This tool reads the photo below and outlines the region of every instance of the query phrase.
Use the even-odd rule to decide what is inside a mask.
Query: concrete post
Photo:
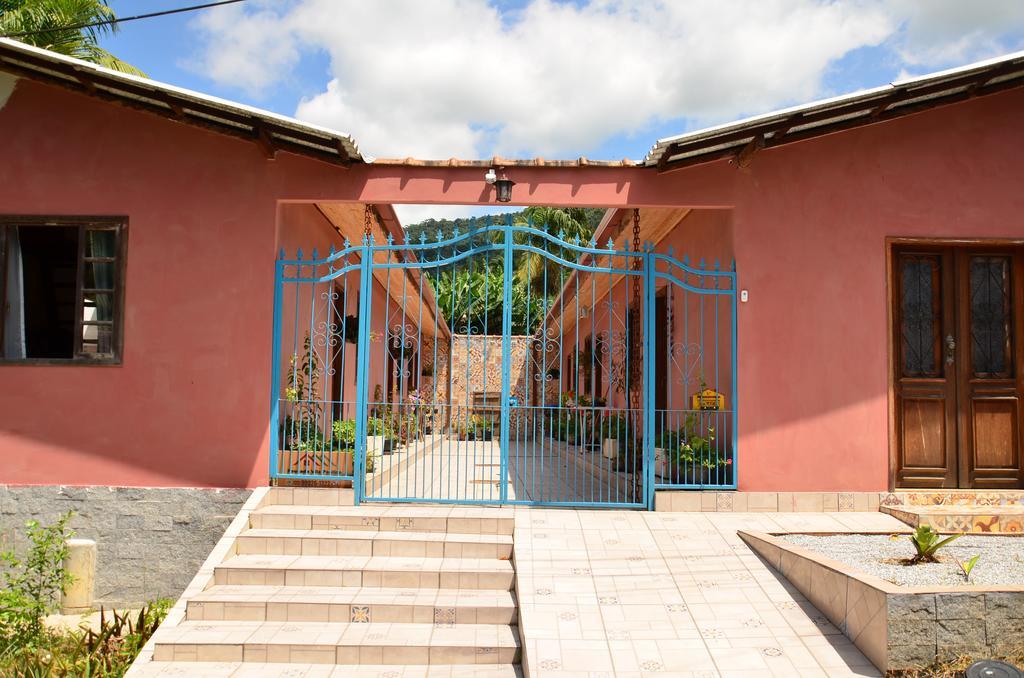
[[[75,579],[62,596],[61,606],[63,614],[73,614],[91,611],[93,606],[96,571],[97,549],[96,541],[88,539],[67,539],[68,554],[64,561],[65,571],[72,575]]]

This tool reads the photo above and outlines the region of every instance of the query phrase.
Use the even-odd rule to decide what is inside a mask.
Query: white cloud
[[[893,0],[897,12],[904,17],[904,28],[893,41],[898,54],[908,65],[929,67],[936,64],[943,65],[966,63],[1006,52],[1005,37],[1024,31],[1024,3],[1019,0],[986,0],[982,2],[969,2],[965,0]]]
[[[763,0],[747,3],[695,0],[654,3],[643,0],[594,0],[584,5],[536,0],[510,14],[482,0],[451,0],[372,2],[357,0],[297,0],[285,5],[258,4],[211,11],[197,26],[208,37],[200,66],[212,79],[254,92],[285,79],[305,49],[322,49],[330,55],[331,75],[322,92],[298,103],[296,116],[353,134],[368,155],[399,157],[575,156],[618,134],[641,132],[660,121],[686,118],[695,124],[724,120],[822,96],[824,75],[833,63],[856,48],[883,44],[896,55],[897,67],[939,64],[1001,52],[1005,35],[1024,26],[1024,3],[1014,0],[965,3],[960,0],[853,0],[846,2]]]

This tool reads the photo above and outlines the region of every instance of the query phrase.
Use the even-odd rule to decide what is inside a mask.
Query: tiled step
[[[332,530],[338,529],[348,531],[367,530],[385,532],[411,531],[468,534],[493,534],[512,535],[514,527],[514,512],[508,508],[481,508],[422,506],[389,506],[371,505],[349,506],[271,505],[258,509],[250,514],[250,527],[255,529]]]
[[[494,590],[357,588],[310,587],[215,586],[194,596],[187,604],[187,619],[191,621],[253,621],[356,622],[362,620],[377,623],[515,624],[517,620],[516,602],[511,592]]]
[[[512,590],[514,571],[511,563],[505,560],[466,558],[425,558],[341,556],[238,555],[216,566],[214,573],[214,584],[280,586],[316,586],[451,589],[485,589]]]
[[[881,511],[889,514],[913,527],[929,525],[937,531],[945,533],[986,533],[1019,534],[1024,532],[1024,505],[1017,504],[997,505],[965,505],[959,504],[937,505],[907,505],[880,506]]]
[[[279,505],[352,506],[354,502],[354,490],[350,488],[330,487],[271,487],[266,497],[265,505]]]
[[[1024,507],[1024,490],[966,490],[962,489],[948,490],[922,490],[898,490],[885,496],[881,502],[883,506],[908,506],[923,507],[946,506],[984,506],[995,507],[1018,506]]]
[[[380,678],[385,675],[391,678],[522,678],[520,667],[509,664],[404,666],[386,665],[341,665],[331,667],[320,664],[215,662],[175,662],[153,662],[133,665],[129,678],[181,678],[185,676],[192,678],[271,678],[285,676],[292,678]]]
[[[277,663],[411,665],[446,664],[509,664],[519,661],[519,642],[517,629],[506,625],[454,624],[445,626],[429,624],[272,622],[195,622],[187,621],[157,636],[154,651],[154,661],[268,662]]]
[[[342,555],[421,557],[462,557],[508,559],[512,554],[512,536],[502,534],[472,534],[437,532],[413,532],[409,531],[381,532],[366,530],[319,529],[313,530],[278,529],[261,528],[248,530],[239,536],[236,542],[238,554],[315,555],[331,556]]]

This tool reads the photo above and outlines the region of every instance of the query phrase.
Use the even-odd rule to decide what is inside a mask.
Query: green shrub
[[[43,633],[43,619],[55,609],[63,592],[74,578],[65,571],[63,562],[68,552],[67,539],[74,535],[67,526],[74,513],[70,511],[60,516],[51,526],[42,526],[35,520],[26,523],[26,532],[30,545],[27,556],[22,560],[13,549],[0,553],[0,560],[6,566],[3,574],[4,586],[0,594],[0,656],[13,647],[33,647]]]
[[[384,420],[379,417],[370,417],[367,421],[367,435],[372,436],[386,436],[389,434],[389,430]],[[354,427],[353,429],[353,440],[354,438]]]
[[[334,421],[332,428],[333,437],[340,447],[354,447],[356,438],[356,422],[353,420],[342,420],[340,421]]]

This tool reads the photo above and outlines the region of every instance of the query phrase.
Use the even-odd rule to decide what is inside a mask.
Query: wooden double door
[[[1006,489],[1024,488],[1024,464],[1022,460],[1022,399],[1024,387],[1024,246],[955,245],[901,245],[894,248],[892,261],[893,355],[895,410],[895,487]]]

